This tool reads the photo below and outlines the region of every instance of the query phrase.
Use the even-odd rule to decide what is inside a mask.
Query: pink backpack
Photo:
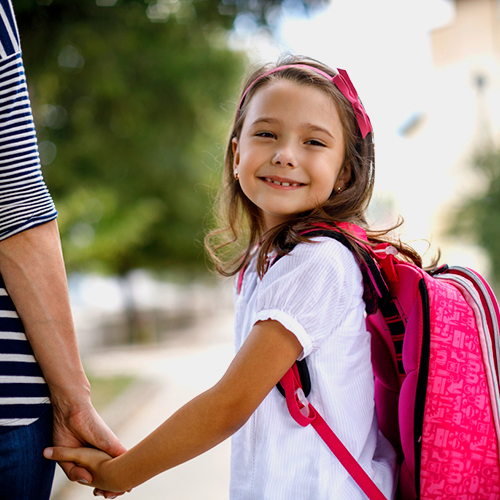
[[[360,264],[364,278],[367,313],[366,325],[372,336],[372,360],[375,379],[375,400],[380,429],[398,452],[400,467],[398,498],[402,500],[491,500],[500,498],[499,440],[500,436],[500,406],[498,361],[500,357],[499,308],[494,295],[485,280],[475,272],[465,268],[443,266],[431,274],[410,263],[397,259],[395,248],[387,244],[372,247],[358,242],[366,240],[366,233],[359,227],[349,224],[338,224],[344,234],[332,228],[313,230],[314,234],[333,237],[352,250],[354,240],[363,254]],[[302,427],[311,424],[348,471],[370,500],[384,500],[384,496],[305,397],[301,379],[309,383],[306,366],[295,364],[280,381],[291,415]]]

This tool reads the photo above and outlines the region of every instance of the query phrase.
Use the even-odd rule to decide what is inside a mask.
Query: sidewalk
[[[133,374],[139,377],[139,381],[127,391],[101,415],[127,448],[131,447],[159,425],[182,405],[217,382],[224,373],[234,354],[232,340],[233,320],[231,310],[217,317],[209,318],[195,327],[172,335],[170,340],[160,345],[134,347],[130,346],[102,351],[84,358],[85,367],[95,375],[104,376]],[[156,477],[123,497],[130,500],[228,500],[230,442],[228,440],[215,448],[191,461]],[[92,489],[66,481],[59,468],[51,500],[83,500],[93,498]]]

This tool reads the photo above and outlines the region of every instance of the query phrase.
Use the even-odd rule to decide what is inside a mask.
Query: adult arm
[[[75,447],[85,445],[91,445],[104,450],[112,456],[116,456],[125,450],[113,433],[108,429],[94,409],[90,400],[90,386],[80,360],[69,301],[66,276],[57,223],[53,220],[0,241],[0,269],[7,288],[26,330],[26,334],[49,387],[54,410],[54,445]],[[92,481],[91,473],[69,462],[60,462],[69,479]]]
[[[122,491],[136,486],[164,471],[189,460],[212,448],[230,436],[242,426],[301,353],[302,347],[295,336],[278,322],[269,320],[256,323],[252,330],[223,377],[215,386],[193,399],[175,413],[159,427],[132,449],[113,460],[99,450],[85,449],[50,448],[45,451],[46,458],[73,461],[90,470],[94,478],[94,486],[110,491]]]
[[[0,233],[0,271],[25,328],[28,337],[49,387],[54,408],[54,442],[68,446],[92,445],[101,447],[112,455],[125,451],[116,438],[102,422],[90,403],[90,387],[82,368],[78,352],[68,295],[65,270],[60,245],[60,240],[55,220],[57,213],[41,174],[36,138],[21,52],[20,40],[11,0],[0,0],[0,91],[1,95],[0,118],[2,125],[0,136],[0,196],[1,200]],[[90,473],[69,463],[60,464],[70,479],[92,480]]]

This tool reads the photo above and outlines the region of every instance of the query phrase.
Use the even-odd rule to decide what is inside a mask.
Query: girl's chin
[[[288,221],[295,219],[301,213],[296,213],[292,214],[264,214],[264,225],[266,230],[272,229],[272,228],[277,226]]]

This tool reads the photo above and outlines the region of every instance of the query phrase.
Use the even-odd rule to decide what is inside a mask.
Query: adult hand
[[[127,450],[104,422],[93,407],[90,402],[70,406],[67,401],[62,401],[52,398],[54,410],[54,425],[53,438],[54,446],[61,446],[74,448],[84,446],[90,446],[102,450],[114,458]],[[94,479],[89,471],[73,462],[61,461],[59,464],[70,480],[90,485]],[[107,498],[113,498],[125,492],[113,493],[100,490],[96,490],[94,494],[99,494]]]

